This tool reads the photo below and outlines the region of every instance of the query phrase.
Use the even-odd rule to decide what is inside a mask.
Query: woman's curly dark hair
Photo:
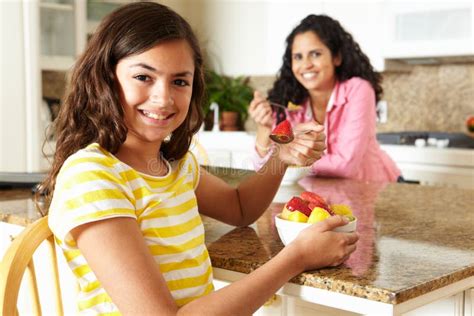
[[[368,58],[361,50],[359,46],[354,40],[351,34],[344,30],[339,22],[325,15],[317,15],[311,14],[302,20],[299,25],[295,27],[286,39],[286,49],[283,58],[283,64],[278,73],[277,79],[268,93],[269,99],[274,102],[285,105],[290,101],[296,104],[300,104],[309,96],[308,92],[297,80],[293,74],[291,67],[292,57],[292,47],[295,36],[310,31],[314,32],[329,49],[333,57],[340,54],[342,61],[341,65],[335,68],[337,80],[341,82],[349,79],[353,77],[360,77],[370,82],[371,85],[375,91],[376,101],[379,101],[383,92],[381,84],[382,80],[381,74],[374,70]]]
[[[57,175],[64,162],[71,155],[95,141],[111,153],[116,153],[125,140],[128,132],[124,119],[124,112],[120,102],[115,73],[116,64],[123,58],[144,52],[162,42],[177,39],[186,40],[191,47],[195,66],[191,103],[185,120],[173,133],[170,141],[161,145],[161,153],[167,160],[177,160],[184,156],[189,149],[193,135],[199,128],[203,120],[202,105],[204,91],[203,58],[198,42],[189,24],[179,15],[164,5],[151,2],[135,2],[118,8],[104,19],[90,40],[84,53],[75,64],[64,102],[55,121],[56,149],[51,170],[42,185],[39,192],[46,195],[47,205],[52,197]]]

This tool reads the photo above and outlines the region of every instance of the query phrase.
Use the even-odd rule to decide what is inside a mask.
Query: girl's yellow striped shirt
[[[62,248],[67,261],[78,281],[80,286],[78,305],[80,312],[86,314],[120,314],[78,249],[70,233],[72,229],[86,223],[117,217],[133,217],[138,222],[147,245],[167,283],[169,289],[177,305],[181,306],[212,291],[212,269],[208,252],[204,242],[204,228],[197,207],[197,203],[194,191],[199,181],[199,165],[190,151],[179,161],[167,162],[169,171],[166,176],[156,177],[137,172],[95,143],[72,155],[65,162],[58,175],[54,194],[49,213],[49,223],[58,244]]]

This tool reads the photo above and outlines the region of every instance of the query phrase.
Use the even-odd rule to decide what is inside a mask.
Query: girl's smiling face
[[[154,143],[160,145],[164,138],[181,125],[185,119],[191,102],[194,72],[194,62],[191,48],[186,40],[178,39],[163,42],[140,54],[129,56],[120,60],[116,67],[115,73],[119,89],[120,101],[123,107],[125,123],[128,128],[127,142],[131,141],[139,143]]]
[[[321,91],[332,89],[336,81],[335,72],[335,68],[341,64],[341,58],[338,56],[332,56],[331,52],[328,48],[313,31],[308,31],[295,36],[291,49],[292,67],[292,71],[297,80],[308,90]]]

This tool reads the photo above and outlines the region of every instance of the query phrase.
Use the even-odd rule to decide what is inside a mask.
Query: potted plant
[[[229,131],[236,130],[243,130],[243,126],[248,114],[247,112],[249,104],[253,96],[253,90],[248,83],[250,78],[241,76],[237,77],[232,77],[220,75],[213,71],[207,71],[205,75],[206,85],[206,100],[204,106],[204,112],[207,118],[211,112],[210,105],[214,102],[218,104],[220,113],[220,129]]]

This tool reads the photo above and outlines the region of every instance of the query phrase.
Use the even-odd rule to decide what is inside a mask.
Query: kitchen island
[[[443,315],[473,315],[474,259],[474,191],[463,189],[432,187],[408,184],[383,184],[333,179],[319,179],[308,177],[293,186],[281,186],[274,201],[258,221],[248,227],[236,228],[205,217],[206,241],[214,269],[214,277],[223,284],[235,281],[257,268],[274,256],[284,247],[279,238],[274,223],[274,216],[281,211],[284,202],[305,190],[316,192],[333,204],[349,204],[358,220],[357,231],[360,237],[357,249],[345,263],[339,267],[308,271],[299,275],[286,284],[268,304],[272,314],[293,315],[320,311],[325,315],[353,315],[352,313],[371,315],[401,315],[434,302],[448,299],[452,306],[442,305],[453,312],[447,314],[438,307],[434,308]],[[30,194],[25,190],[0,191],[0,217],[3,222],[23,225],[39,217]],[[211,168],[210,171],[233,185],[252,172],[232,169]],[[414,315],[435,314],[418,310]]]

